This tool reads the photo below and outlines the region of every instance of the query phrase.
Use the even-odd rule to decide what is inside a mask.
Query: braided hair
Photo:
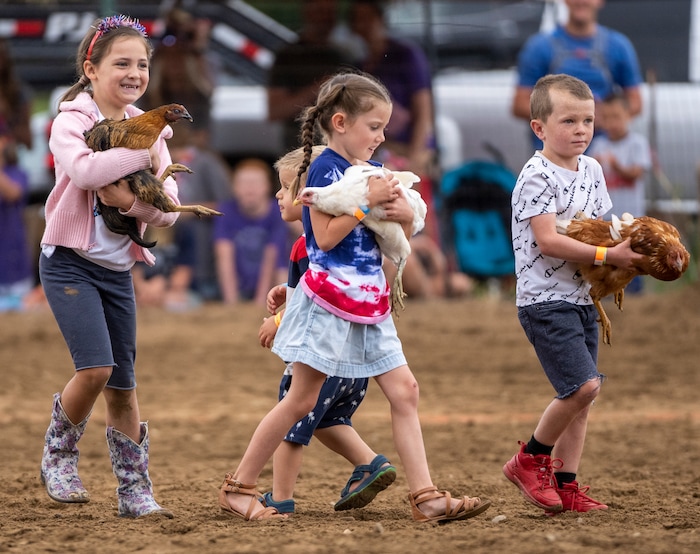
[[[388,90],[380,81],[367,73],[359,72],[343,72],[333,76],[323,83],[319,91],[315,104],[306,108],[301,116],[301,140],[304,156],[298,170],[297,178],[292,186],[292,192],[296,195],[300,188],[301,178],[307,170],[311,162],[315,133],[318,128],[326,143],[332,132],[332,118],[335,113],[344,112],[349,119],[353,119],[372,110],[380,101],[391,105],[391,100]]]

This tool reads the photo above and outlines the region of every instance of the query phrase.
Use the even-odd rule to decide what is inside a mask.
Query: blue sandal
[[[390,463],[385,456],[380,454],[375,457],[369,465],[357,465],[345,487],[342,491],[340,500],[334,506],[334,510],[339,511],[361,508],[369,504],[375,498],[377,494],[385,489],[393,483],[396,477],[396,470],[394,466],[390,465],[384,466],[384,464]],[[352,491],[349,490],[351,485],[359,481],[361,483]],[[370,473],[370,475],[363,480],[364,473]]]
[[[271,507],[276,509],[278,513],[283,514],[287,514],[294,513],[295,509],[295,502],[293,499],[289,499],[280,501],[274,501],[272,496],[272,492],[267,492],[259,499],[262,504],[267,507]]]

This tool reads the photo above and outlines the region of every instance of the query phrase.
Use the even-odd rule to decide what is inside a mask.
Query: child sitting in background
[[[214,218],[203,218],[190,213],[182,213],[174,230],[173,240],[178,249],[171,277],[168,304],[172,309],[178,306],[185,307],[198,300],[218,300],[220,296],[212,246],[213,238]],[[216,153],[198,146],[190,127],[178,127],[169,143],[173,161],[188,166],[193,172],[178,174],[178,184],[181,202],[188,204],[198,204],[213,208],[231,198],[230,176],[228,167],[223,159]]]
[[[316,436],[325,446],[344,457],[356,467],[334,507],[336,511],[360,508],[370,503],[378,493],[387,488],[396,479],[396,470],[383,455],[377,455],[361,438],[352,426],[351,418],[364,398],[368,383],[368,378],[348,378],[328,377],[322,387],[315,407],[308,415],[293,426],[276,451],[273,458],[273,490],[263,495],[265,505],[276,509],[280,513],[292,513],[296,509],[293,498],[294,486],[302,464],[303,446],[308,446],[312,436]],[[285,154],[276,162],[275,168],[278,172],[281,186],[276,196],[282,218],[287,222],[301,221],[302,205],[293,205],[299,188],[303,187],[305,178],[295,187],[297,173],[305,155],[302,147]],[[290,256],[288,282],[270,289],[267,299],[268,310],[272,315],[290,297],[300,278],[308,266],[305,239],[303,233],[295,242]],[[280,311],[273,317],[266,318],[260,328],[259,336],[262,347],[270,348],[284,312]],[[288,364],[280,385],[280,400],[286,395],[292,380],[292,364]],[[314,146],[311,157],[312,161],[324,150],[326,146]]]
[[[214,253],[219,286],[224,304],[235,304],[242,300],[252,300],[259,305],[265,305],[267,293],[273,285],[286,280],[286,253],[288,249],[289,230],[287,224],[280,218],[275,201],[272,197],[272,169],[261,159],[248,159],[242,161],[234,168],[231,178],[232,199],[219,204],[218,210],[225,214],[214,221]]]
[[[645,178],[652,164],[650,147],[646,136],[629,129],[632,118],[627,99],[622,94],[613,94],[600,105],[599,114],[605,134],[596,136],[591,143],[589,154],[598,160],[602,166],[608,190],[613,206],[612,213],[620,217],[626,211],[636,217],[646,215],[645,190]],[[626,288],[626,292],[641,293],[643,281],[641,276],[637,276]]]
[[[23,299],[34,287],[34,279],[29,256],[26,227],[23,219],[27,201],[29,183],[27,174],[17,164],[14,140],[7,125],[0,118],[0,312],[21,309]]]
[[[599,113],[601,127],[605,130],[605,134],[594,137],[588,154],[600,161],[603,170],[607,186],[613,205],[613,211],[618,216],[627,211],[636,217],[646,214],[645,196],[645,177],[652,164],[650,147],[646,136],[629,129],[632,118],[627,101],[622,95],[614,95],[609,97],[601,104]]]

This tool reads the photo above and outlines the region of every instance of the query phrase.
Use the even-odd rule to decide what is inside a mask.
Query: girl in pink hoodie
[[[167,126],[151,149],[134,150],[119,147],[95,153],[85,143],[83,133],[104,118],[119,120],[143,113],[133,105],[144,93],[149,81],[149,66],[152,49],[143,25],[127,16],[112,16],[96,21],[80,44],[77,55],[78,81],[63,95],[48,144],[55,159],[56,183],[46,203],[46,229],[41,241],[40,278],[49,303],[71,353],[76,371],[61,393],[54,394],[53,411],[46,435],[41,465],[41,479],[50,497],[58,502],[79,503],[90,501],[77,470],[79,456],[78,445],[97,397],[102,393],[106,403],[107,438],[113,470],[117,479],[118,515],[131,518],[152,514],[174,517],[155,502],[148,472],[148,425],[140,420],[134,368],[136,335],[135,299],[130,270],[137,260],[153,265],[155,256],[126,237],[107,230],[95,199],[137,219],[142,234],[147,224],[159,227],[171,226],[177,220],[177,213],[165,213],[136,199],[122,178],[136,171],[150,168],[157,174],[172,162],[165,141],[173,133]],[[171,177],[164,181],[165,192],[177,203],[177,186]]]

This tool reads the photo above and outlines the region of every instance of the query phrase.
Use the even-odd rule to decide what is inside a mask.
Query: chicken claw
[[[180,172],[193,173],[190,168],[182,164],[177,163],[173,163],[168,166],[160,177],[160,181],[163,182],[169,177],[173,176],[176,172]]]
[[[395,313],[398,319],[398,312],[397,308],[399,307],[403,310],[405,310],[405,304],[403,300],[408,295],[403,291],[402,274],[407,260],[403,259],[399,261],[396,275],[391,289],[390,299],[391,301],[391,311]]]
[[[177,212],[188,212],[196,214],[198,217],[205,216],[222,216],[222,213],[213,209],[200,205],[176,205],[169,201],[164,208],[164,211]],[[168,177],[172,176],[177,172],[182,172],[193,173],[191,169],[184,165],[177,163],[173,163],[168,166],[160,177],[161,182],[165,181]]]
[[[611,345],[611,323],[602,305],[601,301],[596,299],[593,302],[599,314],[599,318],[598,321],[600,321],[603,340],[605,344]]]

